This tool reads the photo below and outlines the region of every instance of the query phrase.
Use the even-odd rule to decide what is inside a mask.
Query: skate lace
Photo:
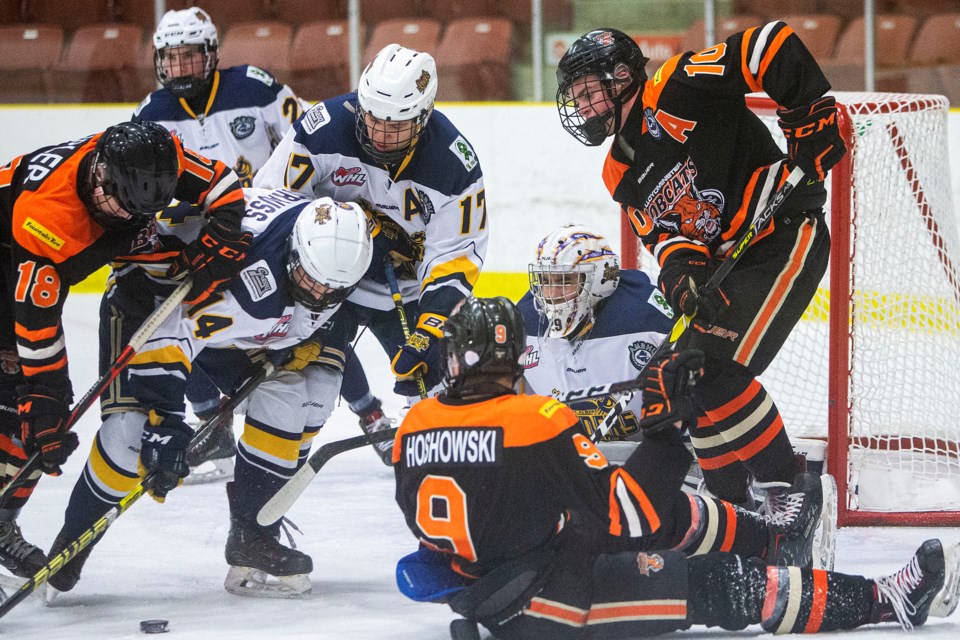
[[[388,417],[382,411],[377,410],[361,420],[361,426],[363,431],[368,435],[391,428],[398,420]],[[375,442],[373,446],[380,451],[386,451],[394,446],[392,441]]]
[[[778,527],[789,527],[794,524],[802,509],[805,497],[803,493],[784,493],[776,494],[770,493],[760,508],[760,512],[768,521],[772,525]]]
[[[297,550],[298,548],[291,532],[291,529],[297,533],[303,535],[302,531],[298,527],[293,521],[284,516],[281,518],[280,525],[280,529],[286,538],[291,549]]]
[[[8,555],[20,560],[23,560],[37,549],[37,547],[23,539],[19,526],[11,522],[0,522],[0,548]]]
[[[878,593],[878,603],[889,603],[898,621],[905,630],[911,630],[914,626],[909,617],[917,613],[916,605],[909,598],[910,594],[917,589],[924,577],[916,555],[906,566],[891,576],[875,579]]]

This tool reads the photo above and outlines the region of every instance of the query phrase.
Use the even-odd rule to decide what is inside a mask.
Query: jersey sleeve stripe
[[[67,364],[67,357],[65,355],[55,362],[46,365],[38,366],[27,365],[25,362],[21,362],[21,367],[24,375],[29,377],[44,373],[58,370],[66,368]]]
[[[158,348],[145,350],[138,353],[130,360],[131,367],[140,366],[146,366],[170,364],[180,364],[188,373],[191,369],[191,361],[180,347],[175,345],[171,345]]]
[[[758,79],[759,84],[762,86],[765,73],[767,69],[779,52],[786,38],[790,36],[793,32],[790,28],[786,26],[778,32],[771,45],[767,49],[759,68]],[[772,28],[778,23],[770,23],[764,29],[764,33],[768,28]]]
[[[467,257],[461,256],[440,264],[431,269],[430,273],[423,281],[421,287],[422,291],[426,290],[430,284],[441,280],[449,280],[452,275],[457,279],[461,279],[467,283],[472,290],[479,278],[480,268]]]
[[[60,331],[60,324],[35,330],[28,329],[19,323],[15,323],[15,331],[17,336],[29,342],[38,342],[55,338]]]
[[[610,533],[614,536],[621,536],[623,526],[621,512],[626,514],[629,532],[629,536],[638,536],[658,531],[661,525],[658,514],[646,494],[634,478],[622,468],[618,468],[610,475],[609,507]],[[643,521],[638,518],[641,512],[643,516]],[[647,526],[643,526],[644,520]]]
[[[741,42],[741,72],[749,88],[754,92],[758,92],[762,91],[758,78],[755,75],[756,71],[753,68],[753,62],[749,55],[749,50],[751,37],[756,28],[749,28],[744,33]]]
[[[199,162],[191,155],[185,154],[184,165],[184,171],[196,176],[206,182],[212,182],[217,174],[209,167],[205,166]]]

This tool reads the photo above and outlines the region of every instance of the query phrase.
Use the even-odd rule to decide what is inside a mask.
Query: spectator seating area
[[[151,0],[0,0],[0,102],[135,102],[155,88],[151,37],[155,19]],[[529,98],[530,87],[513,87],[518,65],[529,65],[530,0],[361,0],[361,56],[365,65],[384,44],[396,42],[432,53],[440,66],[440,100],[508,100]],[[219,29],[221,66],[248,63],[267,69],[307,99],[316,100],[349,91],[349,39],[346,0],[166,0],[168,10],[202,6],[212,16]],[[877,0],[876,41],[878,90],[941,93],[960,103],[960,0]],[[732,15],[717,18],[715,36],[718,41],[737,31],[775,19],[785,19],[805,41],[837,90],[864,89],[864,25],[861,0],[732,0],[717,11],[732,10]],[[577,7],[594,0],[543,0],[544,32],[580,32],[597,25],[577,24]],[[699,50],[705,46],[702,19],[677,35],[683,49]],[[650,34],[666,35],[651,23]],[[649,71],[662,61],[654,59]]]

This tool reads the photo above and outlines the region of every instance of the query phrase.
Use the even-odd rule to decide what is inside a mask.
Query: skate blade
[[[310,593],[312,587],[308,574],[299,574],[287,576],[273,576],[251,567],[233,567],[229,569],[224,585],[226,591],[235,595],[246,597],[271,598],[283,598],[290,599],[299,598]]]
[[[947,617],[953,614],[960,599],[960,542],[944,548],[945,572],[944,585],[935,597],[928,614],[933,617]]]
[[[837,489],[835,479],[827,473],[820,476],[822,493],[822,508],[818,528],[814,536],[813,553],[813,568],[832,571],[834,567],[837,527]]]
[[[0,596],[5,601],[20,590],[28,581],[28,579],[2,574],[0,574]],[[48,589],[48,585],[44,582],[30,594],[39,598],[44,599],[44,604],[46,604],[45,595]]]
[[[197,485],[214,483],[233,479],[234,475],[234,458],[223,458],[219,459],[205,461],[196,467],[190,468],[190,473],[184,480],[184,485]]]

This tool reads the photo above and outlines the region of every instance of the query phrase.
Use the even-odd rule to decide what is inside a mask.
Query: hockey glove
[[[175,416],[162,417],[152,410],[142,432],[142,439],[138,470],[148,494],[158,502],[163,503],[168,492],[180,485],[189,473],[189,467],[186,461],[186,451],[194,433],[183,420]]]
[[[718,287],[708,291],[702,290],[702,285],[707,282],[716,269],[715,263],[703,255],[695,252],[689,252],[685,255],[671,256],[664,265],[660,273],[658,286],[667,298],[676,315],[693,316],[702,324],[709,325],[714,323],[731,304],[722,289]]]
[[[190,306],[202,302],[215,292],[225,289],[244,263],[252,240],[252,233],[229,228],[220,221],[213,219],[206,226],[194,242],[186,246],[174,260],[166,275],[175,280],[183,280],[190,274],[193,278],[193,284],[184,302]]]
[[[828,171],[840,161],[846,151],[846,147],[838,127],[836,102],[832,96],[824,96],[808,106],[803,106],[792,109],[777,109],[778,123],[786,138],[788,153],[791,162],[802,170],[804,174],[821,182],[825,180]]]
[[[70,411],[66,401],[50,388],[40,385],[21,385],[17,388],[21,438],[26,454],[40,453],[41,467],[45,473],[55,476],[62,474],[61,466],[79,445],[79,440],[75,433],[66,429]]]
[[[423,313],[420,317],[416,329],[393,357],[391,364],[392,371],[398,380],[394,387],[394,392],[401,395],[414,396],[419,395],[419,386],[415,378],[422,376],[427,390],[440,383],[439,351],[438,347],[439,339],[442,335],[442,328],[446,318],[437,314]]]
[[[672,428],[682,429],[692,423],[696,418],[696,411],[687,393],[703,373],[704,353],[698,350],[689,350],[681,352],[669,352],[650,362],[644,372],[643,379],[642,395],[643,400],[639,425],[646,437],[654,437]]]
[[[310,338],[298,344],[278,351],[269,352],[268,358],[282,370],[291,371],[300,371],[310,364],[316,361],[321,355],[323,346],[318,339]]]

